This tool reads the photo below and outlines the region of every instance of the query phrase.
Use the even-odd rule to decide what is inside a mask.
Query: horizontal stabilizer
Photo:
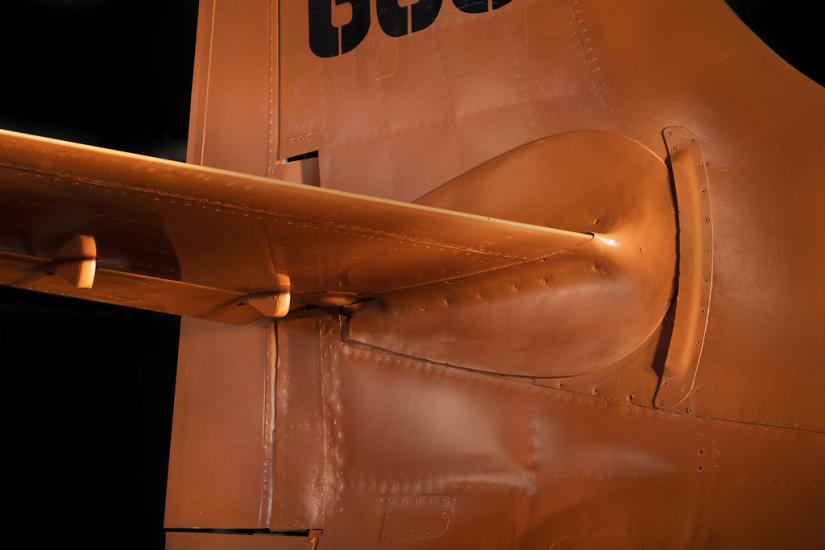
[[[291,297],[293,310],[303,305],[343,304],[403,289],[463,277],[547,257],[593,239],[589,233],[572,232],[279,181],[0,130],[0,284],[185,315],[242,323],[258,318],[262,311],[278,315],[286,313],[283,297]],[[67,245],[83,242],[94,246],[96,257],[66,258]],[[73,277],[60,277],[58,266],[71,264]],[[77,285],[82,267],[87,285]]]

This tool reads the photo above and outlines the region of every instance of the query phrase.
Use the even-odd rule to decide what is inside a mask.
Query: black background
[[[28,548],[163,548],[163,517],[175,375],[179,321],[177,317],[42,295],[0,287],[0,361],[2,377],[0,471],[6,540],[18,539],[16,546]],[[9,129],[179,160],[185,157],[198,0],[0,0],[0,128]]]
[[[0,0],[0,127],[100,146],[184,161],[188,122],[198,0]]]
[[[2,495],[7,508],[5,530],[28,547],[80,546],[84,548],[163,548],[162,527],[179,320],[175,317],[36,294],[0,287],[0,363],[2,367]],[[0,128],[4,128],[179,160],[185,156],[197,8],[197,0],[0,0]],[[820,14],[813,9],[817,2],[753,0],[728,0],[732,8],[779,54],[820,84],[825,82]]]

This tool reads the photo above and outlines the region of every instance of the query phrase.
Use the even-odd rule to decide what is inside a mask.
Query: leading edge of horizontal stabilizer
[[[282,316],[312,302],[334,302],[342,295],[350,302],[447,281],[452,281],[548,258],[594,240],[591,232],[566,230],[296,184],[0,130],[0,284],[128,306],[233,323],[247,323],[264,316]],[[55,265],[66,263],[65,246],[93,238],[95,258],[73,258],[76,270],[96,262],[94,273],[86,272],[82,281],[53,276]]]

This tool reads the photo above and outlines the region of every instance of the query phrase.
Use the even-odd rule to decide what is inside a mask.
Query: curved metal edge
[[[662,409],[671,409],[681,404],[692,393],[705,340],[713,280],[713,227],[711,211],[709,182],[707,176],[706,167],[697,136],[688,128],[675,126],[664,128],[663,133],[673,180],[677,211],[679,245],[678,272],[673,328],[659,386],[655,399],[655,407]],[[693,412],[688,406],[686,413]]]

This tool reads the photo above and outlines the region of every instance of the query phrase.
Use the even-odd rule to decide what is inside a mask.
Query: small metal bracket
[[[45,269],[46,275],[60,275],[76,288],[81,289],[92,289],[94,282],[97,264],[97,252],[95,239],[88,235],[77,235],[64,244],[57,252],[55,261],[47,265]]]
[[[238,301],[238,305],[249,305],[266,317],[275,318],[282,318],[289,314],[291,297],[288,289],[283,291],[265,292],[249,294],[245,295]]]
[[[656,408],[671,409],[685,400],[692,392],[705,339],[713,279],[713,228],[710,201],[710,192],[705,163],[696,135],[687,128],[677,126],[665,128],[663,132],[675,189],[678,222],[679,248],[678,278],[673,327],[664,367],[655,400]]]
[[[273,290],[249,293],[237,299],[236,304],[240,306],[249,306],[255,309],[265,317],[278,319],[286,316],[290,310],[292,298],[290,280],[289,276],[283,273],[276,273],[275,281],[273,285]]]

